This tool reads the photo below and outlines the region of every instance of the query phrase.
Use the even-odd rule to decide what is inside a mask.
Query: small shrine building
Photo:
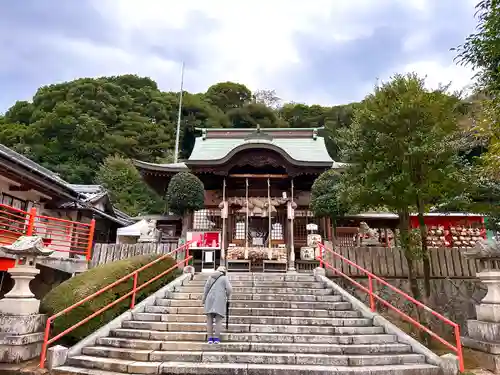
[[[309,208],[311,187],[316,178],[323,172],[331,168],[342,169],[344,164],[335,162],[328,154],[323,137],[318,134],[323,129],[313,128],[280,128],[266,129],[257,127],[257,129],[199,129],[191,155],[186,161],[173,164],[158,164],[135,161],[137,167],[147,184],[164,197],[170,180],[177,172],[188,171],[198,176],[205,186],[205,209],[197,212],[193,216],[192,232],[188,236],[200,236],[205,240],[193,247],[202,251],[194,253],[196,266],[203,268],[210,263],[210,269],[224,263],[231,270],[294,271],[298,265],[304,271],[317,266],[313,254],[307,253],[307,236],[312,233],[319,234],[322,238],[331,237],[329,219],[314,217]]]

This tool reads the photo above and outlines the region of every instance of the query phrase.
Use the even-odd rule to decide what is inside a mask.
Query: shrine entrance
[[[290,261],[290,251],[293,247],[291,219],[289,215],[291,206],[293,202],[293,181],[285,174],[230,174],[226,180],[226,184],[224,188],[225,200],[227,204],[227,239],[226,264],[229,270],[236,270],[256,272],[286,272]]]

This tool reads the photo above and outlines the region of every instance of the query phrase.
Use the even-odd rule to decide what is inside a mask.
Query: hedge
[[[41,303],[41,312],[50,316],[70,306],[141,267],[161,256],[153,253],[153,255],[142,255],[102,265],[87,271],[62,283],[50,291],[43,299]],[[51,332],[52,337],[84,319],[130,291],[133,285],[133,277],[89,301],[54,320]],[[64,336],[59,343],[66,345],[72,345],[84,338],[129,309],[131,298],[127,298]],[[154,277],[170,268],[177,262],[168,256],[167,258],[140,272],[138,278],[138,287]],[[181,271],[176,268],[171,272],[147,286],[136,294],[136,304],[157,290],[178,277]]]

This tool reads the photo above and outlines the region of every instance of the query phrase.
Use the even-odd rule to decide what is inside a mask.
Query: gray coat
[[[203,301],[205,314],[211,314],[215,313],[224,317],[226,314],[226,304],[232,292],[232,287],[227,276],[217,270],[206,281],[204,289]]]

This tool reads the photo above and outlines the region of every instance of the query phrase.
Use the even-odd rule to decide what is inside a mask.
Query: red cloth
[[[15,261],[14,259],[6,258],[0,258],[0,271],[6,271],[10,268],[14,267],[15,263]]]

